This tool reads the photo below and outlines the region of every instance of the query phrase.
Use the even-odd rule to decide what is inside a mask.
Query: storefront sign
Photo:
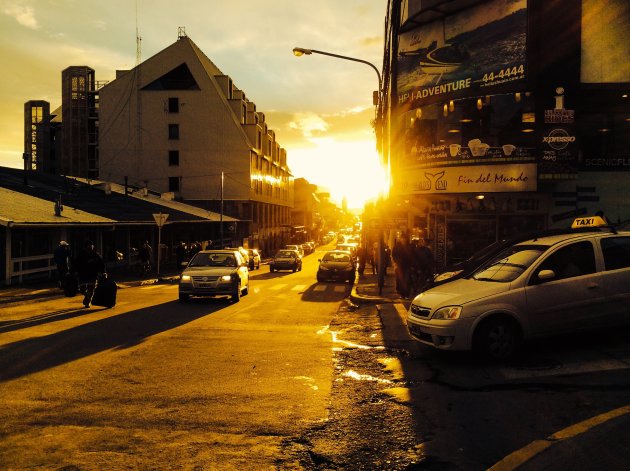
[[[584,157],[581,164],[581,169],[588,171],[630,171],[630,154],[626,155],[615,155],[604,157],[599,157],[595,156],[591,157]]]
[[[576,143],[577,139],[572,129],[559,127],[551,127],[542,138],[542,152],[543,150],[542,161],[573,163],[577,162],[577,147]]]
[[[537,165],[533,163],[513,165],[485,165],[462,167],[447,167],[427,169],[416,169],[406,171],[395,180],[395,185],[399,186],[402,194],[444,193],[468,193],[537,191]]]
[[[429,168],[440,166],[448,166],[452,165],[465,166],[484,164],[509,163],[527,163],[536,161],[535,148],[518,147],[512,144],[507,144],[497,147],[492,147],[478,139],[472,139],[466,145],[454,144],[448,144],[426,147],[413,147],[402,166],[408,167]]]

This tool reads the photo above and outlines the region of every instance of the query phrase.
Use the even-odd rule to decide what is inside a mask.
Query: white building
[[[117,78],[100,89],[99,129],[99,179],[168,194],[175,199],[219,212],[222,206],[225,214],[248,222],[237,227],[238,237],[269,252],[283,245],[281,225],[289,224],[293,198],[293,177],[287,165],[286,151],[276,141],[274,132],[267,127],[264,114],[256,111],[256,107],[212,61],[184,34],[176,42],[131,70],[117,72]]]

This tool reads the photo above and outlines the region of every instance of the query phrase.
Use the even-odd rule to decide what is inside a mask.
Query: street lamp
[[[373,97],[373,105],[378,107],[381,104],[382,80],[380,72],[376,66],[368,61],[352,57],[336,54],[318,50],[298,47],[293,47],[293,54],[297,57],[304,55],[319,54],[337,58],[362,63],[368,65],[376,72],[378,79],[378,91],[374,92]]]
[[[383,94],[381,73],[375,65],[365,60],[318,50],[298,47],[293,47],[293,54],[298,57],[305,55],[319,54],[336,58],[346,60],[362,63],[368,65],[376,72],[378,79],[378,90],[373,93],[373,104],[376,108],[376,114],[374,123],[377,143],[377,148],[382,158],[384,158],[384,152],[383,133],[381,127],[383,123],[382,119],[383,107]],[[378,245],[378,279],[379,293],[381,295],[384,284],[384,272],[386,268],[384,244],[383,236],[381,228]]]

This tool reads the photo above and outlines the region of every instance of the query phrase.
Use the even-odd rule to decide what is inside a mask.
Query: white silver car
[[[612,229],[597,232],[565,234],[524,241],[506,249],[467,277],[455,280],[425,291],[413,300],[407,315],[407,326],[410,333],[416,340],[439,349],[458,350],[476,350],[495,360],[510,357],[524,339],[616,325],[630,322],[630,232],[617,232]]]
[[[237,248],[230,250],[207,250],[201,251],[194,255],[180,276],[179,289],[179,301],[186,302],[190,296],[216,296],[229,295],[234,302],[238,302],[242,296],[249,293],[249,275],[248,264]]]

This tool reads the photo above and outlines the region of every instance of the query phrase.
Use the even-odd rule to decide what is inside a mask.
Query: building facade
[[[431,240],[439,267],[466,258],[480,248],[506,236],[530,230],[568,226],[574,217],[601,211],[613,222],[622,222],[630,218],[630,10],[629,2],[614,0],[608,2],[555,0],[421,1],[398,1],[390,2],[384,69],[387,75],[385,95],[388,111],[389,156],[392,172],[392,189],[385,224],[395,232],[408,231]]]
[[[100,125],[99,179],[151,190],[211,210],[237,218],[245,223],[226,227],[226,231],[236,231],[245,245],[272,251],[282,245],[282,226],[290,223],[293,200],[293,177],[287,165],[286,151],[277,142],[274,131],[268,128],[264,114],[256,110],[256,106],[187,36],[181,35],[175,43],[128,71],[119,71],[116,78],[100,89],[99,121]]]

